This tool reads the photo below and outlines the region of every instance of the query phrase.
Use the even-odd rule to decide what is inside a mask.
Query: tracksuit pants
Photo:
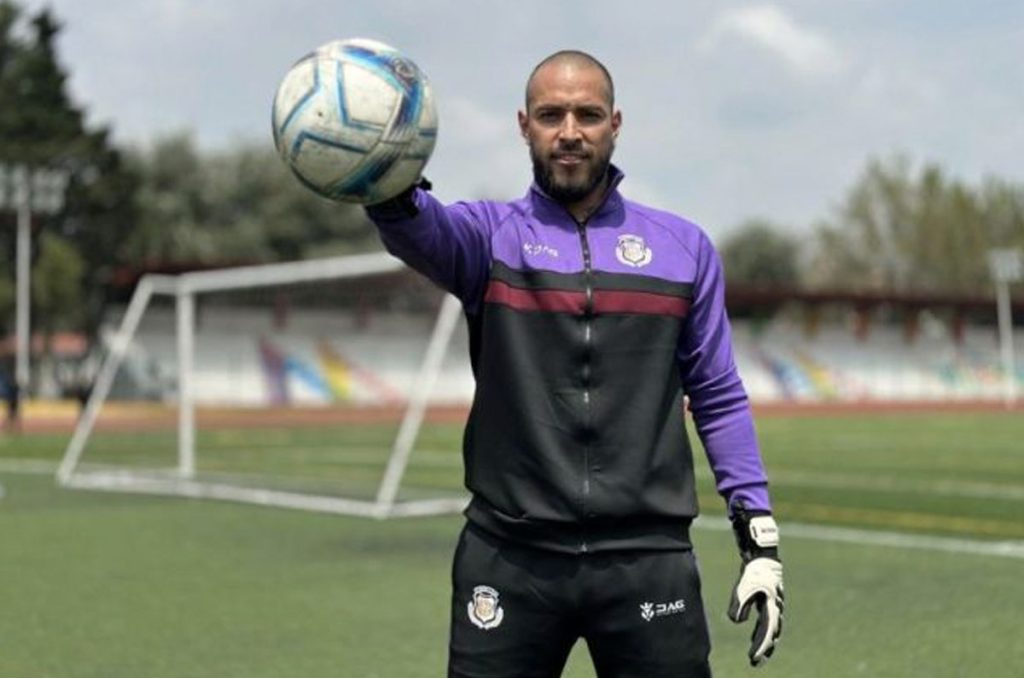
[[[453,585],[448,678],[558,678],[573,646],[580,637],[586,641],[598,678],[705,678],[711,676],[708,660],[710,645],[695,557],[691,550],[661,551],[621,551],[569,554],[536,549],[504,541],[468,523],[460,536],[453,563]]]

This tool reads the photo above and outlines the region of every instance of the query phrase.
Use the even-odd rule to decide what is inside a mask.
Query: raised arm
[[[460,299],[467,308],[472,308],[479,304],[488,275],[490,258],[489,227],[492,216],[484,203],[458,203],[448,206],[443,205],[426,190],[418,186],[397,197],[384,203],[366,207],[367,216],[376,224],[386,249],[405,263]]]

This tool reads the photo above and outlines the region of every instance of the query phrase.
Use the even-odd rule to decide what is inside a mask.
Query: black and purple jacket
[[[416,209],[367,208],[388,250],[461,300],[469,323],[471,359],[477,386],[464,437],[465,482],[473,497],[466,517],[491,533],[544,548],[572,552],[635,548],[654,549],[688,548],[688,526],[698,512],[691,451],[682,416],[685,393],[721,493],[731,508],[740,500],[749,509],[770,510],[767,484],[746,395],[734,365],[719,258],[705,233],[682,218],[628,201],[616,189],[623,175],[613,166],[611,188],[602,206],[583,225],[535,186],[518,202],[461,202],[446,207],[420,188],[411,196]]]

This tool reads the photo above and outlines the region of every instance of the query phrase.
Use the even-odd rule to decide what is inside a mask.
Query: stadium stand
[[[322,310],[297,310],[290,314],[286,328],[277,327],[272,313],[256,308],[204,308],[198,324],[195,383],[198,402],[205,405],[316,405],[338,403],[385,405],[405,401],[420,363],[433,318],[423,313],[387,311],[359,317]],[[754,402],[929,401],[999,399],[1004,391],[995,328],[968,325],[957,340],[945,325],[932,323],[910,338],[902,325],[875,323],[864,336],[843,324],[822,325],[812,334],[799,324],[783,317],[770,321],[737,320],[733,323],[737,365]],[[119,375],[117,397],[157,398],[173,396],[176,356],[173,313],[169,310],[148,314],[138,332],[126,375]],[[440,404],[469,403],[473,388],[464,328],[457,331],[431,400]],[[1024,345],[1024,332],[1016,331],[1016,345]],[[1017,379],[1024,387],[1024,369],[1018,369]]]

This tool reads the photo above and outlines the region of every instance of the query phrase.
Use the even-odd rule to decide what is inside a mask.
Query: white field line
[[[858,490],[895,493],[913,493],[955,497],[1024,501],[1024,486],[1020,485],[971,481],[945,480],[917,480],[883,476],[868,476],[860,474],[853,474],[783,470],[769,470],[769,481],[776,484],[804,487]],[[704,471],[699,474],[702,478],[711,478],[710,471]]]
[[[776,470],[769,473],[770,481],[780,485],[803,487],[860,490],[884,493],[911,493],[955,497],[1024,501],[1024,485],[954,480],[918,480],[887,476],[870,476],[854,473],[801,471],[797,470]],[[385,463],[389,450],[372,446],[347,446],[343,450],[325,445],[321,446],[280,446],[280,449],[297,461],[315,462],[322,458],[332,465]],[[463,466],[461,454],[440,450],[418,449],[413,453],[412,464],[420,467],[455,468]],[[235,448],[219,447],[209,455],[229,458],[233,456],[269,452],[278,446],[273,444],[247,448]],[[711,479],[711,472],[703,468],[696,471],[702,479]],[[0,459],[0,470],[4,469],[4,461]]]
[[[870,530],[787,522],[780,529],[784,537],[865,545],[887,546],[897,548],[927,550],[953,553],[1024,559],[1024,541],[988,541],[926,535],[892,531]],[[54,474],[56,467],[54,463],[36,460],[0,459],[0,472],[28,474]],[[731,531],[731,526],[726,519],[701,517],[694,524],[694,528],[722,532]]]
[[[34,475],[40,475],[53,474],[56,472],[57,464],[53,462],[39,460],[25,459],[0,459],[0,472],[4,473]]]
[[[846,543],[860,545],[883,546],[964,554],[1024,559],[1024,541],[988,541],[925,535],[892,531],[870,530],[787,522],[779,526],[782,538],[793,538]],[[699,518],[694,524],[694,528],[712,531],[731,531],[731,526],[727,520],[720,518]]]

